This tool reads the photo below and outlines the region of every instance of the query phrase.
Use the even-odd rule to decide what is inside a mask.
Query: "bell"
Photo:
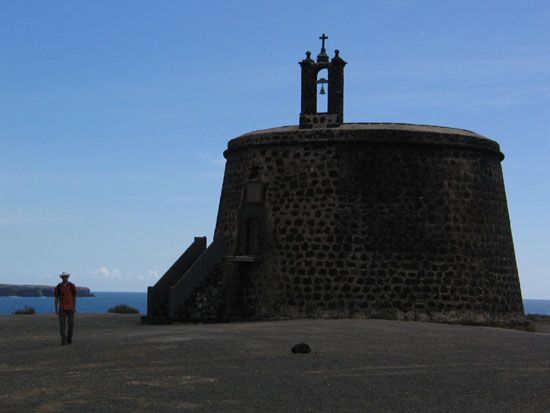
[[[319,93],[321,94],[319,95],[325,95],[326,93],[324,89],[324,85],[322,85],[321,89]]]

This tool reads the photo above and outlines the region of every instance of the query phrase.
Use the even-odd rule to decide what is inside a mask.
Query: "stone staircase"
[[[215,239],[206,249],[206,237],[196,237],[194,241],[153,287],[148,287],[148,300],[146,321],[152,323],[162,323],[182,319],[186,312],[186,301],[205,281],[210,273],[218,268],[223,264],[225,257],[225,244],[222,237]]]

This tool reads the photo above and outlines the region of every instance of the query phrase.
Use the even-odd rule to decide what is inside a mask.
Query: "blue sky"
[[[550,94],[550,2],[542,1],[192,1],[0,1],[0,282],[53,284],[61,271],[71,271],[75,282],[98,291],[146,291],[196,236],[213,234],[224,168],[223,152],[228,140],[248,131],[297,123],[299,111],[299,65],[306,50],[318,53],[320,33],[328,33],[327,48],[330,54],[337,47],[346,61],[345,120],[349,122],[402,122],[440,125],[470,129],[499,142],[506,157],[503,168],[524,298],[550,298]]]

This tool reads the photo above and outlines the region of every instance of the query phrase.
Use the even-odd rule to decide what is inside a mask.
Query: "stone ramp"
[[[81,411],[92,412],[115,411],[387,411],[548,411],[550,407],[550,334],[491,328],[412,322],[355,319],[335,320],[304,320],[217,324],[141,325],[138,315],[98,315],[78,314],[73,346],[59,346],[56,319],[53,315],[0,317],[0,412],[38,411]],[[302,341],[310,345],[313,351],[308,354],[291,354],[291,346]]]

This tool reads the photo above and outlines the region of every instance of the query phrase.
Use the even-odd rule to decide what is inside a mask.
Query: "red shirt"
[[[55,291],[55,297],[59,299],[59,308],[63,310],[70,310],[75,311],[75,301],[77,292],[76,287],[73,283],[67,282],[66,284],[60,283],[56,286]]]

